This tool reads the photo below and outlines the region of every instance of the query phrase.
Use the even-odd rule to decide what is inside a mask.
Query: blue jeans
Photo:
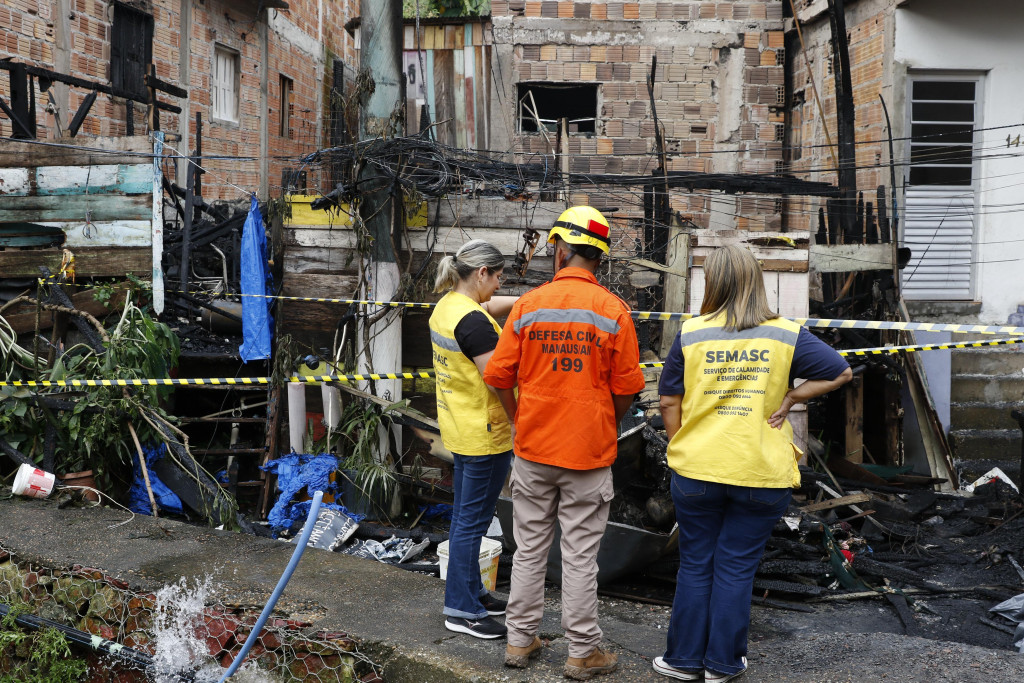
[[[724,674],[736,674],[744,668],[741,658],[746,655],[751,596],[755,572],[774,525],[788,507],[791,495],[790,488],[760,488],[737,486],[691,479],[673,473],[671,489],[678,523],[680,562],[664,659],[667,664],[685,670],[707,669]]]
[[[476,620],[488,615],[480,601],[480,596],[487,594],[480,576],[479,556],[481,540],[493,517],[496,502],[509,471],[512,455],[512,450],[500,454],[477,456],[454,455],[453,487],[454,491],[454,506],[449,535],[449,559],[445,588],[444,615]]]

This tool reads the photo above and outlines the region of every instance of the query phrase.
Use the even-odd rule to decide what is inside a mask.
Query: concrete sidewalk
[[[278,607],[288,610],[291,604],[318,628],[346,632],[359,643],[360,650],[383,667],[387,683],[438,681],[560,681],[567,650],[557,612],[547,613],[540,634],[552,642],[532,667],[523,671],[503,668],[504,641],[482,641],[445,631],[441,614],[443,583],[438,579],[335,553],[312,549],[306,552]],[[58,509],[54,502],[14,498],[0,501],[0,543],[20,557],[59,569],[79,564],[98,568],[148,593],[182,577],[215,576],[216,598],[226,602],[265,603],[294,549],[283,542],[140,516],[126,524],[110,529],[128,515],[111,508]],[[809,620],[803,613],[764,621],[755,617],[750,656],[751,668],[742,680],[817,683],[825,681],[1024,681],[1024,657],[1007,650],[996,651],[959,644],[905,637],[883,632],[847,633],[841,621],[824,612]],[[651,659],[663,651],[667,624],[634,623],[602,611],[602,625],[609,648],[619,655],[620,670],[600,681],[667,681],[651,670]]]

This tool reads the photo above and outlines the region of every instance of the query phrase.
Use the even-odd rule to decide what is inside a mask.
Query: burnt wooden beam
[[[48,266],[40,266],[39,271],[48,282],[50,290],[49,302],[58,304],[77,311],[74,304],[61,285],[52,279],[52,274]],[[89,322],[80,316],[76,315],[72,317],[72,321],[98,355],[103,355],[106,350],[101,339],[96,330]]]
[[[844,235],[848,237],[855,235],[856,211],[855,200],[856,186],[855,117],[848,39],[845,18],[844,0],[828,0],[828,6],[833,52],[833,68],[837,105],[836,109],[837,121],[838,175],[841,206],[840,216]]]
[[[144,104],[148,104],[148,97],[134,94],[98,81],[92,81],[34,66],[17,63],[9,60],[0,60],[0,70],[12,71],[18,67],[24,68],[27,75],[86,89],[109,95],[127,100]],[[157,106],[162,110],[174,113],[181,113],[180,107],[164,102],[157,102]]]
[[[7,455],[11,460],[17,464],[27,464],[35,468],[35,463],[31,461],[28,457],[12,446],[2,437],[0,437],[0,451]]]
[[[188,98],[188,92],[184,89],[162,80],[157,77],[155,73],[145,74],[145,82],[147,86],[175,97],[184,98]]]
[[[68,127],[68,132],[71,137],[75,137],[96,99],[98,94],[96,90],[93,90],[84,98]]]
[[[27,131],[28,129],[26,125],[10,106],[0,96],[0,108],[8,117],[12,122],[15,134],[19,131]],[[25,135],[23,135],[18,139],[27,139]],[[12,135],[12,137],[19,137],[16,135]]]

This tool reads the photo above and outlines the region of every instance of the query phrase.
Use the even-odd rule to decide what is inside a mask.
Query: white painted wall
[[[982,132],[977,138],[983,156],[1013,151],[1011,158],[981,160],[977,168],[980,184],[979,206],[975,234],[975,260],[976,296],[982,303],[980,321],[992,324],[1003,323],[1024,299],[1024,206],[1020,206],[1024,192],[1024,146],[1006,148],[1007,135],[1014,139],[1020,133],[1024,144],[1024,12],[1024,4],[1017,0],[988,0],[973,3],[960,0],[930,0],[908,4],[896,10],[895,55],[897,73],[921,69],[984,72],[981,124],[984,128],[1021,124],[1014,127]],[[906,92],[905,84],[896,83],[896,87]]]

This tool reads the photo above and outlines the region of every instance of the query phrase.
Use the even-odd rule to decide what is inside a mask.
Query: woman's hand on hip
[[[790,410],[796,402],[787,392],[780,407],[768,418],[768,422],[771,427],[777,429],[781,429],[788,416]]]

